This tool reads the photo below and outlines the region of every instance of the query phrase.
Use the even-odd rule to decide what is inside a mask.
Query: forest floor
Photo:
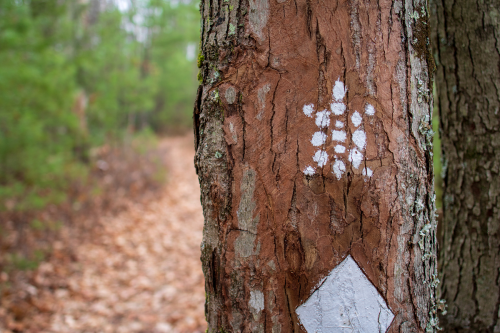
[[[0,312],[0,333],[15,332],[159,332],[204,332],[206,327],[204,315],[204,281],[200,260],[200,244],[202,236],[203,219],[199,196],[199,187],[193,164],[194,153],[192,136],[161,138],[156,149],[167,171],[165,185],[155,192],[153,197],[143,202],[131,200],[123,202],[119,211],[105,213],[99,220],[99,226],[92,229],[82,241],[69,226],[64,226],[53,246],[53,253],[25,278],[20,278],[12,282],[16,287],[16,296],[3,297]],[[9,279],[7,275],[2,273],[1,279]]]

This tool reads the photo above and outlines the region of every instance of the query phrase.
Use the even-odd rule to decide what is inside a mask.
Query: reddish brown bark
[[[430,82],[426,34],[427,12],[424,2],[398,1],[361,2],[357,1],[274,1],[260,0],[219,2],[206,0],[201,7],[203,18],[201,71],[203,80],[195,109],[196,163],[201,186],[205,223],[202,259],[206,281],[208,331],[255,332],[302,332],[295,309],[308,299],[320,280],[350,254],[385,299],[395,316],[389,332],[421,332],[434,329],[435,254],[433,180],[430,146]],[[334,111],[332,92],[337,81],[344,83],[347,91],[343,99],[346,109],[341,115],[329,114],[330,125],[320,129],[315,121],[316,114],[323,110]],[[353,134],[361,128],[366,136],[366,147],[357,147]],[[327,153],[328,160],[322,167],[313,159],[318,150]],[[315,132],[325,133],[327,138],[322,146],[313,146]],[[359,166],[348,156],[356,149],[363,155]],[[344,162],[345,170],[338,178],[334,166],[336,160]],[[335,141],[335,130],[345,131],[346,141]],[[304,106],[314,104],[312,118],[304,114]],[[362,115],[362,123],[357,125],[352,116],[356,111]],[[374,115],[364,112],[368,105],[374,106]],[[335,146],[341,144],[346,152],[335,152]],[[369,168],[374,174],[370,176],[361,174]],[[336,130],[336,121],[344,123]]]

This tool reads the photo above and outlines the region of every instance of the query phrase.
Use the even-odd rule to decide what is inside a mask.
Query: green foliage
[[[121,10],[109,4],[104,6],[101,1],[19,0],[0,0],[0,115],[0,209],[29,210],[43,208],[46,204],[65,200],[64,191],[72,180],[85,180],[89,166],[89,148],[122,138],[125,134],[145,127],[158,131],[188,125],[196,87],[196,48],[199,30],[199,14],[195,5],[161,0],[139,1],[136,6]],[[193,56],[186,57],[188,49]]]
[[[442,173],[442,163],[441,141],[439,133],[439,117],[437,114],[437,106],[435,109],[435,115],[432,122],[433,124],[434,137],[433,138],[433,148],[434,170],[435,180],[436,202],[436,208],[438,209],[442,208],[442,197],[443,193],[442,184],[443,181],[441,171]]]
[[[47,254],[42,250],[38,249],[33,252],[33,254],[28,257],[19,253],[9,254],[6,259],[7,259],[7,270],[15,269],[18,270],[32,270],[36,268],[45,258]]]
[[[150,25],[158,29],[158,33],[151,36],[151,50],[150,57],[157,74],[158,90],[156,94],[152,117],[152,124],[154,129],[161,130],[175,124],[179,124],[187,126],[191,124],[191,116],[197,84],[196,75],[196,58],[199,35],[199,13],[196,4],[183,5],[179,4],[175,5],[169,2],[156,0],[150,2],[157,7],[157,15],[152,14],[148,18]],[[189,49],[190,53],[188,58],[186,53]],[[166,56],[171,61],[164,61]]]
[[[6,197],[17,197],[22,199],[18,208],[40,208],[48,201],[56,201],[59,197],[51,191],[42,196],[39,192],[43,189],[57,189],[64,185],[63,178],[59,177],[75,160],[72,152],[81,140],[77,119],[71,112],[72,95],[75,88],[74,78],[74,65],[68,62],[65,54],[50,46],[56,40],[64,41],[68,37],[55,28],[56,22],[62,19],[61,10],[44,12],[35,5],[30,6],[29,2],[18,2],[2,0],[0,14],[0,92],[0,203]],[[55,6],[56,0],[46,1],[48,7]]]
[[[205,59],[204,60],[204,55],[200,52],[198,56],[198,60],[197,64],[198,68],[201,68]]]
[[[433,108],[432,129],[434,134],[432,139],[433,151],[433,157],[434,177],[436,200],[436,209],[442,209],[443,184],[442,171],[443,167],[442,162],[442,155],[440,134],[439,127],[439,109],[436,103]],[[436,90],[436,86],[434,83],[433,87],[433,91],[434,99],[437,100]]]
[[[45,229],[43,222],[38,219],[33,219],[30,224],[31,228],[35,230],[39,230],[40,231]]]

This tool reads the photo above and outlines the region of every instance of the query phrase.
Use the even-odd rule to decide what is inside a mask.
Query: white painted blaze
[[[345,147],[341,145],[336,145],[335,148],[334,147],[336,153],[344,153],[345,151]]]
[[[313,112],[314,112],[314,105],[312,104],[307,104],[309,105],[304,105],[303,109],[303,113],[308,117],[311,117]]]
[[[354,126],[357,127],[361,124],[362,120],[362,118],[358,111],[356,111],[352,114],[351,119],[351,120]]]
[[[366,167],[362,170],[362,175],[365,176],[371,177],[373,175],[373,171],[370,168]]]
[[[338,180],[340,180],[343,174],[345,173],[346,169],[345,165],[342,161],[338,160],[333,164],[332,169],[332,170]]]
[[[344,84],[344,83],[339,80],[338,79],[335,83],[333,90],[333,97],[335,101],[340,101],[344,98],[346,91]]]
[[[315,168],[312,167],[312,166],[308,166],[304,169],[303,173],[309,176],[313,175],[315,172]]]
[[[391,324],[394,315],[387,305],[385,301],[361,270],[350,254],[346,259],[333,269],[320,286],[309,298],[306,302],[298,307],[296,311],[300,321],[308,333],[345,333],[349,332],[364,333],[385,333]]]
[[[360,150],[364,149],[366,145],[366,136],[365,132],[360,129],[358,129],[353,133],[352,138],[353,141]]]
[[[346,133],[345,131],[333,130],[332,133],[332,140],[336,141],[345,142],[346,138],[347,138]]]
[[[328,159],[328,154],[324,151],[318,150],[313,157],[313,160],[317,163],[319,167],[323,167],[327,163]]]
[[[315,147],[322,146],[326,141],[327,136],[325,133],[321,132],[316,132],[315,134],[314,132],[312,139],[311,138],[311,142]]]
[[[318,129],[313,135],[310,142],[315,147],[321,147],[315,153],[312,158],[320,168],[325,166],[330,158],[334,160],[332,167],[332,171],[339,180],[346,171],[348,168],[360,169],[359,168],[365,158],[364,153],[367,146],[367,136],[364,130],[363,122],[367,116],[373,116],[376,112],[375,107],[365,101],[364,112],[355,111],[350,115],[343,116],[348,108],[344,102],[347,92],[347,88],[343,82],[337,79],[332,90],[332,98],[330,106],[330,110],[315,111],[316,106],[312,103],[303,106],[303,112],[308,118],[313,118]],[[316,167],[308,165],[303,171],[304,174],[310,176],[316,173]],[[368,181],[368,178],[372,176],[373,171],[366,167],[361,172],[364,177],[364,181]],[[349,139],[344,126],[351,124],[355,127],[355,132],[349,131]],[[332,145],[325,146],[328,136],[331,132]],[[329,129],[331,121],[335,121],[335,129]],[[325,151],[328,146],[328,151],[333,153],[330,157],[326,151]],[[333,152],[330,150],[333,145]]]
[[[346,105],[342,103],[333,103],[329,106],[331,106],[331,111],[336,115],[341,115],[345,112],[346,108]]]
[[[316,114],[316,118],[315,122],[317,126],[321,128],[328,127],[330,124],[330,119],[329,117],[331,113],[329,111],[325,110],[323,111],[321,111]]]
[[[375,108],[370,104],[366,104],[365,108],[365,112],[366,114],[371,116],[375,114]]]
[[[349,156],[349,160],[352,164],[355,169],[358,169],[363,159],[363,155],[357,148],[353,148],[350,152]]]

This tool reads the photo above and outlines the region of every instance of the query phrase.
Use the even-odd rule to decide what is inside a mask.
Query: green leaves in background
[[[114,2],[95,0],[80,1],[40,0],[0,0],[0,209],[30,210],[42,207],[48,203],[64,200],[64,190],[73,179],[84,179],[88,169],[90,147],[118,140],[126,134],[145,128],[151,128],[157,132],[187,126],[190,122],[192,105],[197,84],[195,57],[199,31],[199,13],[195,4],[155,0],[133,2],[123,1]],[[128,7],[119,6],[128,3]]]

